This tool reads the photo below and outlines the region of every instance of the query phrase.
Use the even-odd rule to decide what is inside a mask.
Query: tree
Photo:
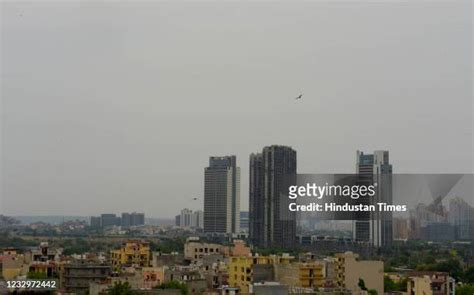
[[[367,288],[363,279],[359,278],[358,285],[361,290],[363,290],[367,291]]]
[[[474,284],[474,266],[470,266],[464,273],[463,280],[464,283],[473,284]]]
[[[396,291],[396,285],[394,281],[387,276],[384,276],[384,289],[386,292],[395,291]]]
[[[398,282],[396,282],[391,279],[387,276],[384,276],[384,290],[388,292],[399,291],[406,292],[407,284],[407,280],[406,278],[402,279]]]
[[[108,292],[109,295],[132,295],[134,294],[130,285],[128,282],[118,282],[114,284],[114,286],[109,289]]]
[[[462,285],[455,288],[457,289],[455,290],[457,295],[470,295],[474,294],[474,285],[470,284],[464,284],[466,285]]]
[[[188,293],[188,288],[186,284],[178,281],[168,281],[170,282],[163,283],[155,287],[155,289],[176,289],[181,291],[181,295],[187,295]]]
[[[369,295],[376,295],[379,293],[374,289],[369,289],[368,292]]]
[[[47,274],[43,272],[31,272],[31,271],[27,273],[27,278],[30,279],[45,279],[47,278]]]

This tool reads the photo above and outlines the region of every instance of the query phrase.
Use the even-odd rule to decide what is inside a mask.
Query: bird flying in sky
[[[303,94],[301,94],[294,99],[297,100],[298,100],[302,98]]]

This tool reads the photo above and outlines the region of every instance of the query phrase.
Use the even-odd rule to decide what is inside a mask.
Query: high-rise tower
[[[223,157],[210,157],[209,162],[209,167],[205,167],[204,198],[204,231],[211,233],[238,233],[240,230],[240,169],[236,164],[236,156],[225,156]]]
[[[389,151],[376,151],[372,154],[365,154],[361,151],[357,151],[356,166],[356,171],[360,181],[367,185],[375,184],[376,190],[376,195],[366,201],[370,204],[385,203],[392,204],[392,166],[389,161]],[[393,240],[392,212],[357,212],[353,224],[353,236],[356,241],[366,242],[375,247],[379,247],[391,245]]]
[[[296,151],[290,147],[273,145],[263,148],[262,153],[254,154],[250,155],[249,203],[249,227],[250,239],[254,245],[262,247],[270,247],[274,246],[283,247],[293,247],[295,242],[296,232],[296,215],[288,209],[288,186],[296,180]]]

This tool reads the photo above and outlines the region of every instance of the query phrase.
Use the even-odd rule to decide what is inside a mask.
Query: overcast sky
[[[1,1],[2,192],[0,213],[12,215],[90,215],[105,212],[140,211],[154,217],[172,217],[183,207],[202,208],[204,170],[209,156],[236,155],[242,171],[242,209],[248,208],[248,155],[272,144],[291,145],[298,153],[298,173],[354,173],[356,150],[389,149],[395,173],[473,173],[472,18],[472,2],[431,1],[230,2],[117,2],[9,2]],[[293,99],[300,93],[305,94],[300,102]]]

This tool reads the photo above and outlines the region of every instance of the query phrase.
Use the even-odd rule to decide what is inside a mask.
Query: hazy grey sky
[[[235,1],[203,2],[3,2],[1,6],[2,190],[0,213],[28,215],[89,215],[104,212],[143,211],[150,217],[172,217],[183,207],[201,208],[203,192],[203,170],[211,155],[236,155],[242,171],[242,208],[248,208],[248,155],[270,144],[290,145],[298,151],[298,171],[304,173],[355,172],[355,150],[389,149],[395,173],[473,173],[472,21],[472,1],[423,1],[239,2]],[[292,98],[304,92],[303,100],[296,102]],[[190,200],[195,196],[201,197],[197,203]]]

